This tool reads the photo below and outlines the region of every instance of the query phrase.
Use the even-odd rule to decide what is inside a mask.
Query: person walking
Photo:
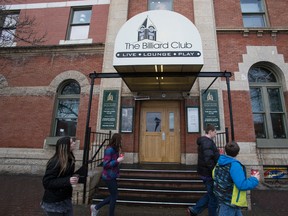
[[[196,216],[202,212],[202,211],[208,207],[208,216],[217,216],[217,208],[218,206],[217,199],[213,192],[213,186],[212,171],[214,168],[220,155],[215,143],[214,143],[213,139],[216,135],[216,130],[214,125],[208,124],[205,128],[205,135],[200,137],[197,139],[198,151],[198,158],[197,171],[204,184],[206,188],[207,192],[200,200],[198,200],[195,206],[188,206],[187,211],[189,216]]]
[[[72,185],[76,185],[78,182],[78,177],[74,177],[73,175],[75,167],[75,159],[73,151],[76,147],[75,140],[67,136],[59,139],[56,144],[56,151],[54,155],[49,160],[47,163],[46,170],[42,180],[42,182],[44,189],[44,194],[42,199],[41,206],[46,214],[48,216],[73,216],[72,193]]]
[[[242,216],[241,207],[247,207],[246,191],[253,189],[258,185],[260,178],[259,172],[256,172],[249,178],[246,177],[246,168],[235,158],[238,154],[240,150],[239,146],[236,142],[232,141],[231,143],[226,144],[225,149],[227,155],[221,155],[215,168],[213,171],[214,185],[214,193],[218,199],[219,203],[219,216]]]
[[[105,182],[108,188],[110,195],[106,198],[97,204],[98,205],[92,204],[90,207],[91,212],[91,216],[96,216],[101,208],[106,205],[109,204],[109,216],[114,216],[115,207],[117,198],[118,198],[118,190],[117,179],[119,176],[119,167],[120,163],[124,160],[124,156],[119,154],[121,151],[122,141],[121,134],[117,133],[114,133],[107,147],[104,152],[103,169],[102,174],[102,178]]]

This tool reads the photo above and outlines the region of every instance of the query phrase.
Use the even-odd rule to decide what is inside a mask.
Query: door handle
[[[166,137],[166,136],[165,132],[162,132],[162,141],[165,141]]]

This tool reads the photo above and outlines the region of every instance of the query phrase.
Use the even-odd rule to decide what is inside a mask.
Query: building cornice
[[[278,34],[287,34],[288,32],[288,28],[236,28],[216,28],[217,33],[221,33],[230,34],[240,33],[244,35],[242,36],[247,36],[250,34],[255,34],[258,36],[263,36],[263,34],[272,34],[270,35],[274,37]]]
[[[78,45],[80,44],[74,45],[64,45],[58,46],[60,45],[46,46],[29,46],[9,47],[2,47],[0,50],[0,56],[20,55],[24,55],[55,54],[65,54],[78,53],[82,53],[89,54],[89,53],[93,54],[97,53],[102,54],[104,53],[105,45],[102,43],[97,43],[93,44],[84,44]]]

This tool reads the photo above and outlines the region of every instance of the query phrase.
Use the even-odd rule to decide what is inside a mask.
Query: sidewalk
[[[0,209],[1,215],[10,216],[45,216],[39,205],[42,197],[43,191],[41,180],[42,176],[20,175],[5,175],[1,174],[0,179],[1,184],[0,195]],[[251,191],[252,196],[251,200],[253,205],[251,211],[243,211],[243,216],[288,216],[288,206],[287,202],[288,198],[288,190],[284,188],[272,189],[261,185],[258,189]],[[116,207],[116,211],[115,216],[186,216],[186,208],[150,207],[137,205],[133,204],[125,205],[118,204]],[[89,206],[83,205],[74,206],[74,216],[90,216]],[[108,216],[108,207],[106,206],[100,211],[99,216]],[[203,212],[200,216],[208,216],[207,212]]]

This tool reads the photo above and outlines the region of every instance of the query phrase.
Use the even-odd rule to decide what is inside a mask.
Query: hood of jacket
[[[230,156],[221,154],[218,160],[218,164],[221,166],[229,164],[229,163],[238,162],[236,159]]]
[[[204,143],[208,141],[210,142],[211,139],[205,136],[202,136],[198,138],[197,141],[197,145],[201,145],[199,144]]]

